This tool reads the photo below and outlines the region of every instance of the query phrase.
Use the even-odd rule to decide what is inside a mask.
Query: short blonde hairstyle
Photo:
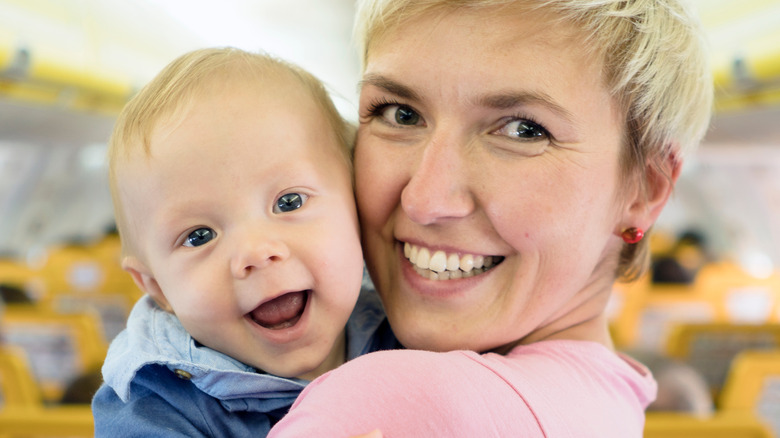
[[[624,147],[621,152],[621,170],[624,180],[639,182],[644,189],[648,164],[664,170],[663,163],[680,160],[696,148],[708,128],[712,108],[713,88],[704,34],[698,20],[684,0],[359,0],[354,33],[364,70],[373,44],[410,19],[425,14],[466,10],[475,11],[502,8],[505,12],[528,10],[540,11],[581,31],[582,40],[581,49],[592,59],[602,60],[604,83],[623,114],[626,135]],[[627,280],[638,278],[649,266],[648,238],[637,244],[624,246],[615,277]]]
[[[255,81],[262,86],[266,83],[273,87],[281,79],[291,79],[301,85],[319,107],[333,131],[344,160],[351,169],[351,155],[355,131],[354,127],[343,119],[335,107],[323,83],[310,73],[291,63],[263,54],[248,52],[233,47],[200,49],[185,54],[177,58],[164,68],[127,103],[117,118],[108,146],[109,181],[114,207],[115,220],[122,242],[123,254],[137,252],[130,236],[127,215],[120,200],[117,169],[131,154],[139,153],[148,158],[152,155],[150,139],[155,129],[160,123],[182,115],[195,98],[221,83],[232,80],[247,78]]]

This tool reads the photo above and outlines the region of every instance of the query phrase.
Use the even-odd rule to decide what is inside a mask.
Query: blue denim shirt
[[[111,344],[102,370],[104,382],[92,401],[96,437],[153,436],[157,437],[238,436],[263,437],[287,411],[308,381],[265,374],[228,356],[199,344],[187,333],[175,316],[161,309],[146,295],[138,301],[131,312],[126,328]],[[373,351],[400,347],[390,329],[378,298],[373,290],[364,289],[347,324],[347,351],[348,359]]]

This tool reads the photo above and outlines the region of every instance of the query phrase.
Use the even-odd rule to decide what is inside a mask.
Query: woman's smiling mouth
[[[422,277],[432,280],[446,280],[466,278],[472,277],[486,272],[499,264],[504,260],[504,256],[488,256],[468,254],[459,255],[455,253],[448,254],[441,250],[433,251],[425,247],[403,242],[403,254],[413,266],[415,271]]]

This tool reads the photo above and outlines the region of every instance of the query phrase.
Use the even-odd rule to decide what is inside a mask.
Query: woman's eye
[[[381,112],[381,116],[387,123],[408,126],[414,126],[420,123],[421,117],[414,109],[405,105],[387,105]]]
[[[274,213],[284,213],[293,211],[298,209],[302,207],[308,197],[306,195],[298,193],[287,193],[278,198],[274,206]]]
[[[207,243],[216,237],[216,233],[212,229],[208,228],[200,228],[191,232],[186,238],[182,246],[191,247],[195,247],[200,246]]]
[[[536,141],[549,138],[549,134],[547,130],[537,123],[521,119],[514,119],[501,127],[494,133],[507,136],[518,141]]]

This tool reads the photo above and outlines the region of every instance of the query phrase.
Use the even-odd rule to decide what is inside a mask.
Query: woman
[[[615,280],[633,278],[647,269],[647,239],[641,239],[660,213],[672,191],[686,153],[698,143],[708,124],[712,95],[711,82],[696,21],[678,1],[497,0],[469,1],[365,0],[356,21],[363,55],[359,130],[355,154],[356,190],[368,267],[397,337],[406,348],[429,351],[390,351],[361,357],[310,385],[277,430],[294,436],[315,430],[319,436],[347,436],[378,428],[387,436],[429,435],[496,436],[642,436],[643,410],[655,395],[655,382],[643,366],[613,351],[604,310]]]

